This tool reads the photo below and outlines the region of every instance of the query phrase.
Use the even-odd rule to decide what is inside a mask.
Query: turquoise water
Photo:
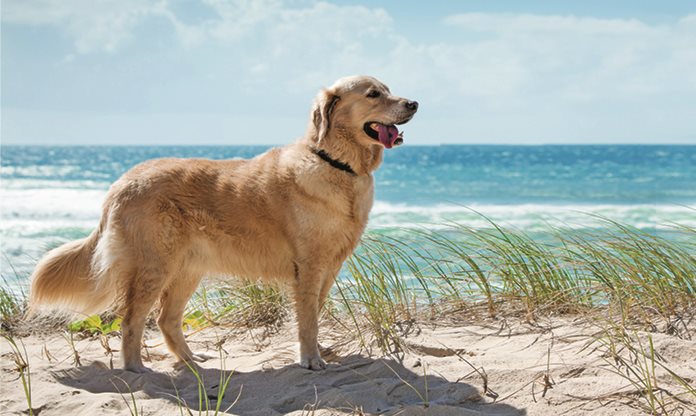
[[[601,226],[586,214],[594,213],[650,231],[668,228],[675,222],[696,228],[696,146],[439,146],[427,147],[405,146],[386,152],[384,164],[376,173],[376,199],[369,225],[369,231],[398,235],[414,227],[443,228],[443,223],[452,221],[474,227],[487,227],[486,221],[474,211],[480,212],[505,225],[533,232],[540,232],[550,225],[577,229]],[[0,151],[1,162],[0,189],[0,273],[7,279],[24,279],[37,260],[47,249],[89,233],[98,223],[102,200],[110,183],[131,167],[144,160],[160,157],[248,158],[264,151],[269,147],[248,146],[222,147],[211,146],[183,147],[53,147],[1,146]]]

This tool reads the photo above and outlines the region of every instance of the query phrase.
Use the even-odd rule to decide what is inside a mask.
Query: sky
[[[516,0],[405,1],[215,0],[2,0],[0,144],[113,145],[285,144],[299,138],[308,126],[310,105],[318,91],[344,75],[371,74],[389,85],[394,94],[419,101],[420,109],[414,120],[405,126],[405,144],[534,144],[663,143],[696,144],[696,1]]]

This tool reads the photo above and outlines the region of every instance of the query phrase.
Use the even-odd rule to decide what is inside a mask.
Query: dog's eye
[[[377,98],[382,94],[378,91],[376,90],[372,90],[368,92],[366,96],[369,98]]]

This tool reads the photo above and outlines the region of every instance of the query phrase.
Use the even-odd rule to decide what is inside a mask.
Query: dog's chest
[[[352,198],[350,202],[350,209],[351,211],[350,216],[364,227],[367,223],[370,211],[373,205],[374,193],[374,187],[372,178],[370,175],[369,180],[362,182],[356,182],[354,186]]]
[[[308,231],[321,240],[329,240],[340,245],[355,246],[362,234],[368,221],[369,213],[373,203],[374,191],[372,177],[356,179],[351,187],[326,187],[313,201],[301,208],[298,214],[299,225],[304,231]]]

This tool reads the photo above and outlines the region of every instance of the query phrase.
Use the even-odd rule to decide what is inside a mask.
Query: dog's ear
[[[323,90],[318,94],[313,107],[312,118],[317,134],[317,142],[320,143],[327,134],[330,127],[333,110],[340,98],[338,95],[328,90]]]

